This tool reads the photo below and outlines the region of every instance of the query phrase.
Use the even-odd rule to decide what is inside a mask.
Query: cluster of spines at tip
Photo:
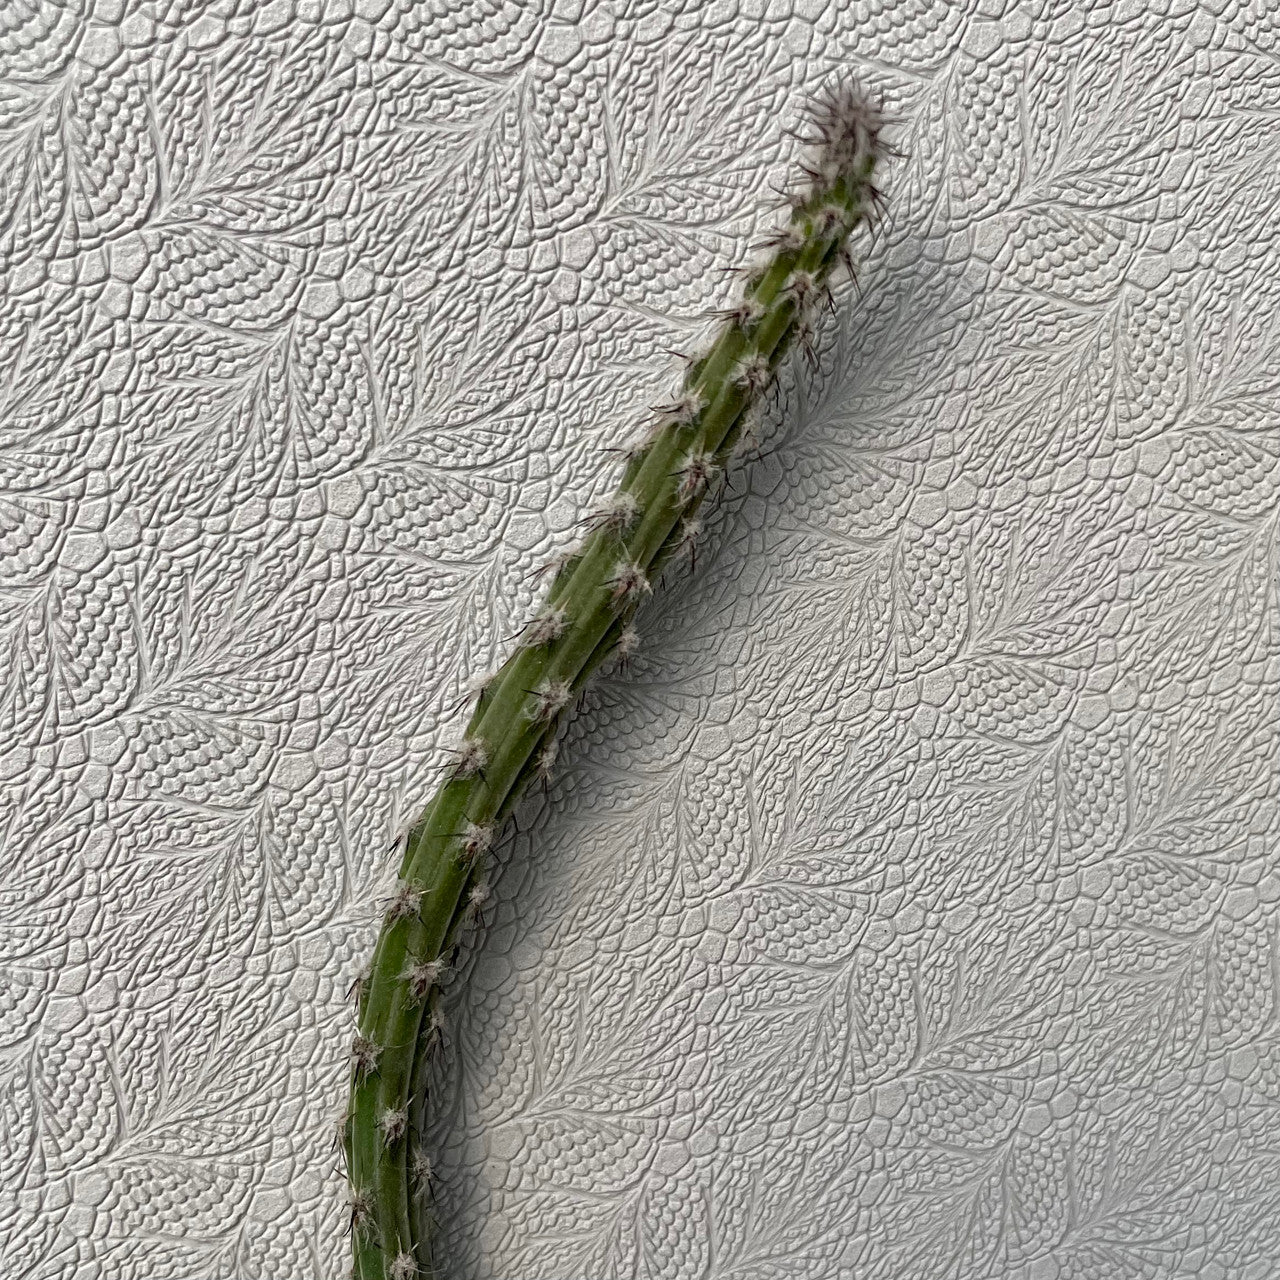
[[[870,183],[875,164],[890,152],[882,140],[883,116],[859,88],[844,83],[820,95],[809,111],[811,160],[801,168],[809,189],[786,196],[792,221],[758,247],[768,255],[792,255],[780,299],[793,305],[792,330],[810,357],[816,305],[831,301],[825,272],[801,268],[797,259],[815,240],[830,241],[852,275],[854,267],[842,242],[861,220],[872,225],[872,213],[881,211],[881,193]],[[638,441],[621,449],[629,471],[620,490],[581,520],[589,539],[604,540],[610,548],[598,586],[617,616],[611,648],[622,665],[629,661],[639,642],[629,617],[653,589],[650,566],[632,555],[627,538],[655,496],[632,485],[652,447],[662,438],[682,441],[668,492],[657,500],[674,502],[679,521],[663,549],[688,550],[691,566],[703,525],[695,510],[715,480],[724,477],[729,445],[713,451],[699,438],[699,425],[715,387],[701,380],[709,353],[686,357],[685,385],[672,401],[654,407],[655,420]],[[776,363],[750,341],[771,310],[754,294],[770,267],[758,261],[740,272],[746,284],[739,302],[716,315],[741,331],[746,350],[725,377],[750,407],[777,383]],[[554,580],[546,603],[518,634],[520,650],[545,650],[549,657],[574,628],[575,615],[556,588],[569,581],[593,544],[587,542],[565,552],[537,573],[551,571]],[[569,681],[547,675],[526,688],[524,723],[538,732],[531,770],[546,786],[558,754],[556,727],[576,693]],[[482,785],[498,742],[485,736],[481,711],[500,673],[487,675],[470,690],[479,700],[475,724],[453,754],[447,782]],[[457,857],[469,879],[456,918],[478,915],[490,895],[487,881],[476,875],[477,865],[492,846],[496,823],[466,821],[455,834]],[[413,1004],[427,1002],[448,969],[444,958],[409,958],[398,976]],[[377,1113],[377,1129],[388,1151],[405,1140],[409,1122],[407,1108],[391,1106]],[[417,914],[425,890],[402,880],[386,911],[388,925]],[[353,1042],[352,1057],[356,1081],[376,1073],[385,1049],[363,1034]],[[412,1254],[401,1250],[384,1265],[391,1280],[407,1280],[419,1272]],[[352,1204],[353,1227],[370,1222],[374,1206],[366,1193],[355,1193]],[[429,1191],[430,1167],[423,1153],[412,1153],[414,1178]],[[432,1007],[420,1046],[438,1038],[443,1025],[438,1009]],[[834,194],[843,181],[844,199]],[[860,197],[850,198],[855,183]]]
[[[841,80],[832,83],[813,97],[806,114],[810,132],[802,139],[815,150],[814,164],[801,166],[801,172],[816,185],[829,187],[840,179],[869,177],[872,167],[889,153],[882,135],[887,122],[881,109],[856,82]]]

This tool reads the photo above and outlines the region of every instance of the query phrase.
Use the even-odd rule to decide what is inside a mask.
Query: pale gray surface
[[[776,222],[766,184],[789,175],[797,107],[831,72],[857,69],[901,117],[888,230],[824,331],[820,374],[795,365],[696,562],[646,610],[634,669],[600,681],[566,741],[562,776],[523,810],[481,943],[454,994],[453,1106],[440,1138],[451,1277],[461,1280],[1263,1280],[1280,1272],[1280,860],[1277,856],[1277,511],[1280,507],[1280,35],[1267,3],[833,2],[547,6],[532,2],[242,3],[10,0],[0,8],[1,701],[4,857],[0,872],[0,1275],[45,1280],[338,1280],[348,1258],[332,1124],[345,1102],[349,983],[371,944],[394,836],[422,803],[460,725],[459,688],[497,658],[535,601],[529,571],[572,542],[573,523],[614,480],[606,454],[674,384],[668,346],[687,350],[734,286],[717,272]]]

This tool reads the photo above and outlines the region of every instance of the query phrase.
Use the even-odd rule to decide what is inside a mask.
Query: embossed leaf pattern
[[[348,993],[391,887],[392,851],[452,748],[460,697],[528,617],[546,564],[610,482],[609,460],[677,376],[667,351],[692,349],[761,234],[799,146],[781,125],[830,73],[856,71],[898,114],[890,219],[822,332],[816,368],[794,364],[698,548],[643,611],[641,650],[584,698],[550,788],[525,805],[450,995],[432,1138],[447,1273],[477,1280],[845,1280],[1267,1280],[1279,1271],[1280,899],[1280,242],[1275,229],[1280,27],[1265,4],[1049,5],[1036,0],[772,5],[399,3],[78,5],[13,0],[0,20],[0,1273],[42,1280],[338,1280],[349,1254],[334,1124],[347,1089]]]

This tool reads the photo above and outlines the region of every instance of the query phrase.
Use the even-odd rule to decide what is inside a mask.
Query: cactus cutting
[[[678,397],[658,409],[653,427],[627,449],[619,489],[607,504],[588,518],[586,537],[557,566],[542,606],[521,632],[510,658],[483,684],[459,748],[438,791],[407,838],[397,885],[358,995],[358,1031],[351,1050],[351,1096],[342,1131],[350,1190],[355,1280],[399,1280],[439,1276],[431,1257],[430,1165],[417,1149],[424,1062],[440,1039],[440,990],[456,933],[489,896],[483,862],[530,779],[548,774],[554,763],[558,727],[593,672],[611,656],[625,662],[639,643],[633,620],[671,556],[696,544],[699,507],[724,474],[753,411],[775,382],[780,363],[794,344],[810,349],[819,306],[832,303],[828,280],[837,263],[853,269],[847,246],[855,229],[872,225],[883,205],[876,174],[887,153],[880,110],[858,87],[843,83],[819,96],[808,110],[810,157],[790,201],[791,219],[764,247],[762,262],[746,270],[742,298],[723,318],[711,345],[688,364]]]

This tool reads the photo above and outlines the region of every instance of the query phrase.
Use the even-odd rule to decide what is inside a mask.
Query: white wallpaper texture
[[[536,602],[534,570],[573,542],[575,521],[615,483],[615,457],[722,305],[801,149],[789,130],[808,91],[854,72],[898,115],[887,224],[822,330],[818,369],[793,362],[688,571],[679,565],[642,616],[642,653],[595,684],[564,740],[561,772],[499,849],[484,927],[459,957],[434,1141],[449,1280],[1268,1280],[1280,1273],[1280,606],[1280,23],[1269,1],[733,0],[401,0],[9,0],[0,7],[0,776],[0,1276],[44,1280],[339,1280],[349,1257],[334,1123],[345,1105],[352,980],[371,946],[403,831],[460,732],[466,682],[497,660]]]

